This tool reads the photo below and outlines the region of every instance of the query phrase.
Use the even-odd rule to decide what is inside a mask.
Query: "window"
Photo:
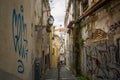
[[[53,47],[53,51],[52,55],[54,55],[54,49]]]
[[[89,4],[88,0],[82,0],[82,4],[83,10],[84,11],[88,8]]]

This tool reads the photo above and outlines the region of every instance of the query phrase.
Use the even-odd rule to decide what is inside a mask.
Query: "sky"
[[[48,0],[50,1],[51,13],[51,14],[54,18],[54,22],[53,26],[60,27],[61,24],[63,28],[64,24],[64,20],[66,8],[66,3],[65,5],[66,1],[67,0]]]

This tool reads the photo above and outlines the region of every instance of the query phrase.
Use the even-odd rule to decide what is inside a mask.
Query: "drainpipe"
[[[78,16],[80,17],[74,22],[77,23],[78,23],[83,19],[94,12],[102,7],[110,1],[112,0],[101,0],[99,1],[89,8],[85,11],[83,12],[82,16]]]
[[[41,0],[41,9],[42,13],[41,16],[42,14],[41,21],[42,22],[40,22],[42,26],[43,24],[43,0]]]

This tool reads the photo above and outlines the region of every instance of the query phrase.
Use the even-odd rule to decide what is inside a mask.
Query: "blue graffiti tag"
[[[18,65],[19,63],[18,70],[19,73],[24,73],[24,65],[22,61],[23,60],[18,60]]]
[[[27,44],[28,46],[27,33],[27,27],[24,21],[24,16],[22,14],[24,11],[23,5],[21,5],[20,8],[21,15],[20,13],[17,14],[15,9],[13,9],[12,20],[12,32],[14,45],[15,51],[16,52],[20,53],[19,54],[19,56],[23,56],[21,57],[27,60],[28,51]]]

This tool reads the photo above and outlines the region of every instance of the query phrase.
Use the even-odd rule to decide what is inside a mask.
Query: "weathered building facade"
[[[116,79],[120,78],[120,76],[118,76],[120,71],[119,65],[116,65],[120,63],[119,60],[119,54],[120,56],[119,49],[119,45],[120,31],[119,26],[120,28],[119,20],[120,22],[120,15],[119,17],[120,11],[119,12],[120,6],[119,7],[120,2],[115,1],[111,0],[110,2],[108,1],[103,7],[99,8],[98,9],[98,10],[94,12],[89,16],[85,18],[86,19],[81,22],[82,32],[82,38],[84,41],[84,45],[82,49],[82,69],[85,74],[89,75],[90,78],[94,80],[102,78],[104,79],[108,78],[109,79]],[[93,70],[94,72],[94,73],[92,72]]]
[[[78,44],[79,37],[78,37],[80,32],[79,29],[79,24],[74,24],[74,21],[78,18],[80,14],[78,13],[80,12],[79,7],[79,1],[69,0],[67,10],[66,8],[66,13],[64,25],[66,27],[66,31],[65,35],[66,33],[65,42],[65,47],[66,61],[66,65],[71,68],[72,72],[73,71],[76,75],[78,70],[79,72],[78,68],[81,66],[78,66],[79,62],[79,56],[80,58],[79,53],[78,49],[79,51],[78,47],[79,49]]]
[[[48,58],[50,53],[49,48],[49,33],[46,32],[46,28],[47,20],[50,15],[50,9],[48,0],[28,0],[24,1],[18,0],[13,0],[9,1],[5,0],[0,2],[0,37],[1,35],[0,42],[0,52],[1,50],[0,57],[0,80],[37,80],[35,79],[40,78],[41,73],[44,73],[47,68],[48,68],[49,62]]]
[[[69,18],[67,18],[65,23],[69,24],[68,25],[69,30],[72,26],[73,30],[72,28],[68,35],[72,35],[71,33],[73,33],[73,53],[73,57],[76,55],[80,57],[74,57],[77,59],[73,59],[78,67],[74,67],[78,69],[75,69],[80,71],[75,73],[79,73],[79,72],[89,77],[90,79],[95,80],[104,79],[102,80],[109,79],[113,79],[115,80],[120,78],[120,71],[119,62],[120,64],[119,57],[120,53],[119,49],[120,31],[120,8],[119,3],[120,5],[120,1],[114,0],[80,0],[77,5],[79,8],[76,9],[81,12],[79,12],[79,17],[76,19],[72,21],[74,22],[73,24],[69,23],[66,22],[68,21],[67,19]],[[68,40],[70,41],[70,36],[68,36],[67,39]],[[74,45],[75,45],[78,47],[76,51],[75,49],[76,49]],[[77,16],[77,13],[73,13],[73,15],[76,14]],[[77,30],[76,30],[73,28],[77,28]],[[78,41],[76,44],[75,41]],[[68,14],[65,15],[68,16]],[[78,25],[78,27],[75,26]],[[70,57],[70,52],[69,55]],[[74,3],[73,1],[72,3]],[[69,44],[71,44],[70,42]]]

